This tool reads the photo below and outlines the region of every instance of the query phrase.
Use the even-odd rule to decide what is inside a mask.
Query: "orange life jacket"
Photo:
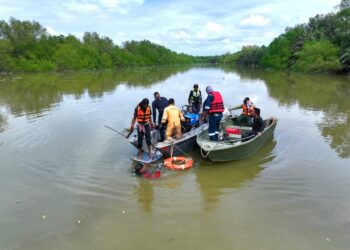
[[[137,122],[140,123],[145,123],[150,122],[151,114],[151,108],[149,106],[146,108],[146,112],[145,110],[144,112],[140,106],[138,106],[137,115]]]
[[[212,94],[214,99],[213,100],[210,105],[209,113],[222,113],[224,110],[224,106],[222,97],[220,93],[216,91],[214,91],[210,94]]]
[[[253,105],[249,107],[248,106],[248,105],[243,104],[242,106],[243,112],[242,110],[242,114],[247,116],[251,116],[251,112],[254,108],[254,105]]]

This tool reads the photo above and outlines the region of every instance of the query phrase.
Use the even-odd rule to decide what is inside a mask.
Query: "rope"
[[[208,153],[206,154],[202,153],[204,152],[203,147],[201,147],[201,151],[200,151],[202,156],[205,158],[207,158],[212,150],[214,150],[217,146],[218,145],[220,144],[218,143],[216,143],[214,147],[206,152]]]
[[[186,156],[186,157],[194,159],[196,161],[200,161],[200,160],[183,151],[184,150],[180,150],[182,149],[175,144],[172,145],[177,148],[180,152]]]

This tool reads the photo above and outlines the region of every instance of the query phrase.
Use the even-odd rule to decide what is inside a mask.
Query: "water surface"
[[[185,68],[164,67],[118,71],[48,74],[24,74],[0,75],[0,249],[229,249],[348,249],[350,244],[350,77],[330,76],[306,76],[275,72],[243,71],[206,67]],[[222,93],[226,106],[236,106],[248,95],[261,108],[263,117],[276,116],[279,120],[274,137],[258,152],[251,157],[237,162],[215,164],[203,160],[198,150],[191,153],[196,161],[195,167],[186,172],[174,172],[163,170],[161,179],[147,180],[130,175],[131,162],[130,157],[136,150],[123,139],[103,126],[107,124],[119,130],[130,126],[133,109],[144,96],[152,99],[153,92],[158,91],[165,97],[174,98],[178,106],[186,104],[190,88],[197,82],[204,93],[206,85],[211,85]]]

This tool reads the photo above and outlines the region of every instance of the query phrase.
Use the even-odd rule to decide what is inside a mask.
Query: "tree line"
[[[242,66],[252,68],[263,68],[289,70],[300,72],[350,72],[350,0],[342,0],[337,12],[324,15],[317,15],[309,20],[308,24],[301,24],[291,28],[287,28],[284,33],[277,37],[267,46],[244,46],[240,51],[231,54],[229,53],[222,56],[220,62],[224,64]]]
[[[72,35],[50,35],[45,28],[35,21],[22,21],[11,17],[7,23],[5,20],[0,21],[0,72],[15,71],[44,71],[67,70],[97,69],[131,67],[136,66],[169,65],[173,65],[197,63],[203,63],[217,61],[217,57],[197,57],[175,52],[146,40],[140,41],[125,41],[122,46],[115,45],[109,37],[103,37],[95,32],[85,32],[82,41]]]

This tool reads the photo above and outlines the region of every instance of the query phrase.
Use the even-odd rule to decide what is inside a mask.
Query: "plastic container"
[[[226,128],[225,132],[229,135],[229,138],[241,138],[241,134],[239,129],[235,128]]]

